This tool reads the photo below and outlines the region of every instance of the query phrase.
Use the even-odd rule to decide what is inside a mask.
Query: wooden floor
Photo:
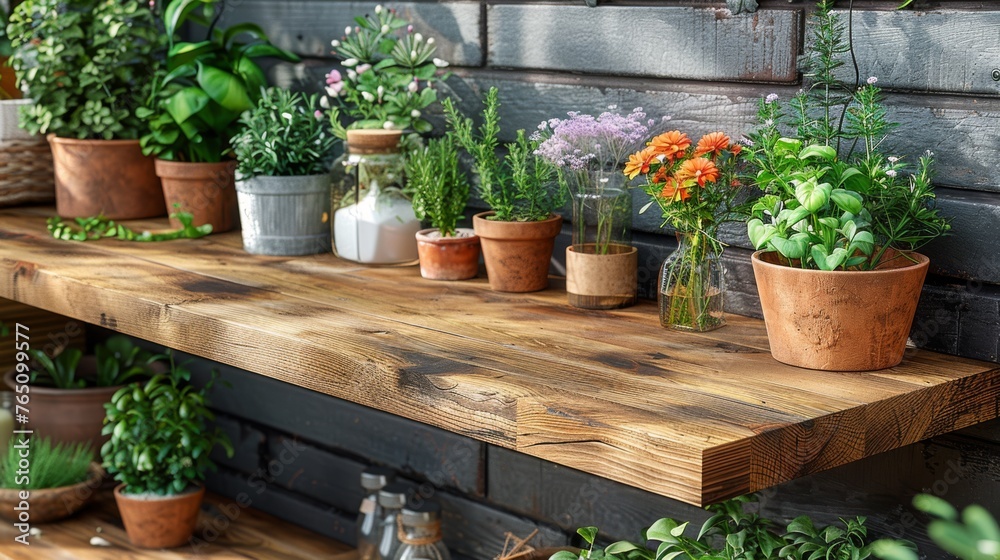
[[[356,554],[346,545],[307,531],[250,508],[242,509],[233,501],[210,495],[203,506],[195,536],[189,545],[169,550],[145,550],[131,545],[123,528],[111,491],[106,489],[87,508],[72,518],[56,523],[38,525],[39,535],[29,537],[29,547],[13,541],[18,534],[8,522],[0,523],[0,560],[179,560],[193,558],[204,559],[317,560],[321,559],[356,560]],[[111,546],[92,546],[92,537],[101,537]]]
[[[328,254],[296,258],[251,256],[243,252],[238,231],[195,240],[148,244],[102,241],[83,244],[53,240],[45,230],[44,219],[52,209],[0,210],[0,296],[73,317],[221,362],[695,504],[704,504],[763,488],[1000,416],[1000,368],[996,365],[916,350],[898,368],[872,373],[815,372],[786,366],[770,358],[763,322],[730,315],[728,327],[699,335],[662,330],[652,303],[614,312],[587,311],[568,307],[560,279],[549,290],[534,294],[503,294],[490,291],[484,278],[468,282],[423,281],[416,268],[371,268],[341,261]],[[165,227],[165,221],[138,223],[135,229]]]

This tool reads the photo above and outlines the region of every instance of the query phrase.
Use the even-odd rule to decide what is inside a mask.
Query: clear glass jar
[[[378,504],[382,509],[382,517],[380,525],[380,535],[377,559],[382,560],[393,560],[400,546],[398,523],[399,516],[407,501],[408,487],[399,483],[392,483],[380,490],[378,496]]]
[[[394,473],[388,469],[373,467],[364,471],[361,475],[361,486],[365,491],[366,495],[361,504],[357,524],[357,549],[360,560],[378,560],[378,548],[381,536],[381,523],[383,515],[383,509],[378,504],[378,492],[393,481]]]
[[[399,520],[399,537],[401,544],[393,560],[450,560],[450,553],[442,541],[440,508],[435,502],[425,501],[418,506],[412,506],[402,509]]]
[[[405,159],[399,148],[402,131],[372,130],[348,130],[347,151],[333,167],[334,185],[331,198],[333,247],[334,253],[340,258],[365,264],[397,265],[402,264],[417,264],[418,258],[415,235],[421,228],[420,222],[416,217],[410,200],[403,192]]]
[[[672,329],[703,332],[718,329],[726,324],[723,310],[724,288],[724,278],[719,245],[706,232],[677,232],[678,248],[664,262],[660,271],[658,298],[661,326]]]

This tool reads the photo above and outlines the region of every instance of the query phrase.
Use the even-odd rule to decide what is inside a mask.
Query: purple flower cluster
[[[550,119],[539,124],[538,129],[532,136],[533,140],[540,142],[536,154],[557,165],[575,172],[612,170],[620,168],[631,153],[649,137],[650,129],[658,123],[653,119],[649,119],[639,106],[626,115],[615,113],[612,108],[596,117],[576,112],[569,112],[567,119]]]

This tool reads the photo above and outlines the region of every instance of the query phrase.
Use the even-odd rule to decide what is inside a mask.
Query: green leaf
[[[787,239],[776,236],[770,240],[771,246],[783,256],[789,260],[800,259],[804,257],[808,248],[808,243],[800,239]]]
[[[585,527],[582,527],[577,530],[577,532],[587,543],[592,545],[596,539],[598,532],[598,528],[593,526],[589,526]]]
[[[938,497],[928,494],[919,494],[913,498],[913,504],[917,509],[940,518],[951,521],[957,520],[958,513],[952,505],[946,501]]]
[[[209,41],[203,41],[196,43],[186,42],[178,43],[169,49],[167,61],[169,71],[173,71],[179,67],[189,64],[201,57],[218,49],[217,45]]]
[[[242,80],[229,72],[198,62],[198,83],[211,98],[223,107],[232,111],[241,112],[253,108],[253,103]]]
[[[244,23],[236,24],[226,29],[223,35],[222,43],[228,51],[232,48],[231,42],[240,35],[247,34],[251,36],[256,40],[267,40],[267,33],[257,24],[249,22]]]
[[[814,245],[811,251],[811,255],[818,268],[825,271],[832,271],[838,268],[845,262],[849,255],[846,249],[839,247],[835,248],[832,252],[828,253],[826,247],[822,245]]]
[[[747,222],[747,226],[748,236],[753,246],[759,250],[765,247],[778,231],[772,224],[765,225],[760,219],[754,218]],[[707,521],[704,527],[709,526]],[[702,535],[705,532],[703,527]],[[715,518],[714,516],[709,521]]]
[[[238,48],[236,52],[238,56],[244,57],[252,59],[263,57],[274,57],[289,62],[298,62],[302,59],[295,54],[277,47],[269,43],[259,42],[255,42]]]
[[[822,145],[811,145],[806,147],[800,152],[798,156],[800,160],[810,159],[815,158],[830,162],[836,161],[837,152],[833,147]]]
[[[579,560],[579,555],[572,553],[568,551],[563,550],[557,552],[548,558],[551,560]]]
[[[832,191],[832,186],[828,183],[819,183],[814,177],[804,181],[792,181],[795,186],[795,197],[798,202],[811,213],[817,212],[829,202]]]
[[[251,99],[255,101],[260,99],[261,90],[267,86],[267,80],[265,75],[261,68],[251,59],[247,57],[241,57],[237,63],[234,69],[238,76],[242,78],[247,92]]]
[[[775,142],[774,151],[775,155],[782,156],[780,155],[791,153],[797,153],[802,144],[801,140],[786,138],[780,138]]]
[[[861,212],[863,208],[863,197],[858,193],[850,190],[840,189],[833,189],[830,194],[831,200],[843,211],[853,214],[857,214]]]
[[[672,532],[678,525],[675,520],[668,518],[661,518],[655,522],[647,529],[646,536],[648,540],[667,542],[678,542]]]
[[[1000,541],[1000,529],[991,514],[981,506],[973,504],[964,509],[962,513],[962,520],[971,532],[975,535],[978,540]]]
[[[167,34],[171,38],[177,34],[179,28],[188,18],[191,12],[201,4],[212,4],[215,0],[173,0],[167,4],[164,14],[164,22]]]
[[[853,237],[850,244],[852,249],[856,249],[867,255],[871,255],[874,249],[874,239],[873,234],[867,231],[862,231],[856,233]]]
[[[186,121],[193,115],[205,108],[209,103],[211,99],[202,89],[195,87],[187,87],[180,90],[170,97],[165,103],[166,108],[176,123],[182,123]]]
[[[626,541],[620,541],[610,544],[605,550],[605,554],[620,554],[641,549],[636,545]]]

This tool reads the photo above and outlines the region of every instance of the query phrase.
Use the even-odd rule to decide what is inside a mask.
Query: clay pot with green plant
[[[120,484],[113,492],[129,539],[136,546],[147,548],[172,548],[186,544],[192,536],[205,491],[203,483],[206,471],[215,467],[209,456],[216,445],[222,446],[230,457],[234,450],[227,437],[217,428],[210,431],[205,423],[215,418],[208,407],[208,395],[215,378],[200,389],[190,385],[190,372],[182,365],[176,364],[171,354],[170,370],[147,381],[134,383],[119,390],[106,405],[106,424],[103,431],[111,439],[100,449],[105,468]]]
[[[72,218],[102,214],[111,219],[135,219],[163,215],[166,210],[151,158],[143,157],[138,139],[146,128],[135,112],[150,93],[150,85],[166,51],[148,3],[105,0],[34,0],[22,3],[13,11],[8,29],[13,49],[11,61],[21,85],[29,92],[33,101],[20,109],[20,124],[29,134],[49,137],[55,167],[56,205],[58,215]]]
[[[469,198],[469,182],[459,165],[457,145],[453,135],[449,134],[442,138],[430,140],[427,145],[410,152],[407,157],[406,164],[407,185],[413,196],[413,209],[420,220],[429,220],[432,228],[421,230],[416,235],[422,277],[435,280],[464,280],[476,277],[479,268],[480,240],[472,229],[456,227],[463,215]]]
[[[812,45],[807,72],[815,82],[791,101],[793,117],[787,119],[775,93],[759,102],[758,119],[762,126],[750,136],[749,158],[756,171],[756,182],[764,194],[755,204],[746,231],[757,252],[752,258],[773,357],[788,364],[815,369],[852,371],[891,368],[902,361],[929,260],[914,251],[950,231],[949,221],[940,215],[935,205],[931,154],[925,154],[911,167],[901,157],[885,155],[880,151],[895,124],[888,121],[875,76],[862,84],[844,85],[835,78],[840,54],[848,49],[843,40],[825,41],[819,37],[843,38],[843,25],[830,0],[821,0],[812,20]],[[801,115],[828,115],[817,121],[802,122]]]
[[[506,145],[508,153],[501,161],[497,154],[499,127],[499,106],[498,91],[495,87],[490,89],[485,98],[481,125],[477,129],[471,119],[460,114],[448,98],[444,102],[447,122],[457,141],[473,157],[473,169],[479,178],[478,195],[493,210],[473,216],[474,230],[481,240],[484,259],[491,288],[503,292],[531,292],[548,288],[548,274],[555,238],[561,231],[562,218],[554,212],[563,208],[568,198],[567,185],[551,163],[536,154],[538,142],[528,138],[523,130],[518,130],[516,141]]]
[[[222,2],[214,0],[173,0],[166,5],[163,18],[170,51],[165,66],[156,76],[152,94],[136,113],[147,122],[149,132],[141,138],[143,154],[157,157],[155,168],[163,183],[163,194],[167,207],[193,214],[193,225],[211,224],[215,233],[229,231],[238,224],[238,206],[235,185],[236,162],[232,157],[231,139],[240,132],[239,115],[253,108],[267,84],[265,75],[255,60],[262,57],[273,57],[297,63],[298,57],[271,44],[263,30],[257,24],[245,23],[221,30],[210,24],[207,38],[200,42],[184,42],[179,39],[180,31],[188,22],[205,23],[203,10],[207,7],[222,10]],[[172,219],[172,226],[179,229],[182,224]]]
[[[56,442],[72,444],[84,442],[97,451],[106,439],[101,434],[105,405],[117,390],[134,379],[150,376],[163,367],[159,363],[165,356],[149,352],[135,345],[125,335],[116,335],[96,346],[94,355],[85,357],[79,349],[67,348],[52,357],[37,349],[30,350],[33,367],[23,362],[5,375],[5,383],[13,390],[24,381],[30,382],[31,408],[28,426],[36,435],[50,437]]]
[[[36,436],[30,440],[27,447],[21,446],[17,438],[11,440],[9,447],[0,451],[0,517],[12,522],[23,522],[21,515],[25,510],[25,503],[30,505],[30,519],[32,523],[49,523],[72,516],[89,502],[101,485],[105,473],[99,464],[94,462],[95,452],[89,444],[74,444],[56,443],[49,439]],[[23,459],[22,452],[25,448],[30,450],[30,461],[26,470],[21,463]]]

